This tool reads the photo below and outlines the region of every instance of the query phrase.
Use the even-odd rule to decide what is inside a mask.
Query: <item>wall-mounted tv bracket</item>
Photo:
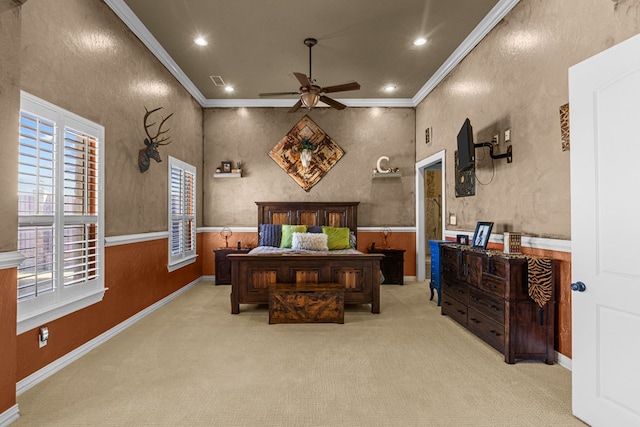
[[[494,154],[494,144],[490,142],[485,142],[483,143],[475,143],[474,146],[476,148],[485,147],[489,147],[490,149],[490,157],[493,159],[507,158],[507,163],[511,163],[512,161],[512,147],[510,144],[507,148],[507,152],[502,154]]]

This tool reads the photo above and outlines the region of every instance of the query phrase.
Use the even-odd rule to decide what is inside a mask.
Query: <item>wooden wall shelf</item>
[[[373,174],[372,178],[377,179],[394,178],[398,178],[402,177],[400,172],[380,173],[377,172]]]
[[[240,178],[242,177],[242,173],[214,173],[214,178]]]

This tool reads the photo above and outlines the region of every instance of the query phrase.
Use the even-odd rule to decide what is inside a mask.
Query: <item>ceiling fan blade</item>
[[[302,104],[301,100],[297,100],[299,101],[292,107],[287,111],[290,113],[292,113],[297,111],[302,105]]]
[[[313,85],[313,84],[309,78],[309,77],[302,73],[296,72],[294,72],[295,77],[298,79],[301,84],[302,87],[309,87]]]
[[[356,82],[351,82],[353,83],[348,83],[344,84],[331,86],[322,88],[322,92],[326,93],[339,92],[344,91],[359,90],[360,89],[360,85]]]
[[[257,96],[274,96],[293,95],[298,95],[301,93],[297,92],[275,92],[271,93],[261,93]]]
[[[338,110],[341,110],[347,107],[343,104],[335,100],[323,95],[320,96],[320,101]]]

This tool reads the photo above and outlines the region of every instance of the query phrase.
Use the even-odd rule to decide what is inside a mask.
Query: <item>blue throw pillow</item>
[[[259,242],[259,246],[265,246],[280,247],[282,232],[282,226],[279,224],[260,224]]]

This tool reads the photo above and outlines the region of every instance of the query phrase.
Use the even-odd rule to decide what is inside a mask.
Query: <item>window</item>
[[[104,229],[102,146],[104,128],[22,91],[19,130],[18,203],[18,249],[26,258],[18,268],[18,333],[22,332],[100,301],[104,292],[103,227]]]
[[[168,197],[169,203],[169,219],[169,270],[172,271],[195,261],[196,255],[196,207],[195,203],[196,195],[196,168],[175,158],[169,156],[169,193]]]

